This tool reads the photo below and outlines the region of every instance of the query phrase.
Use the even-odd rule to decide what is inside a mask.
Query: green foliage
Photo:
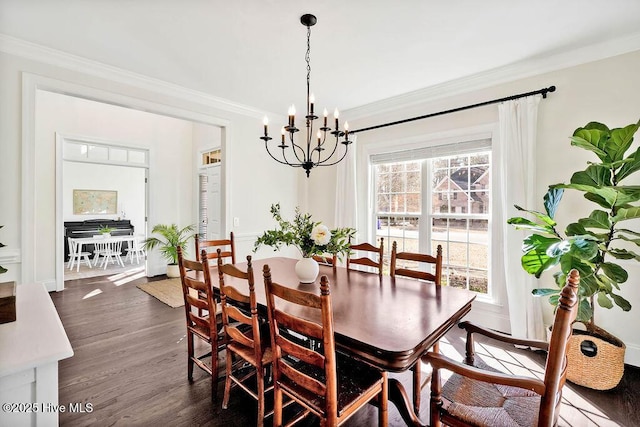
[[[604,124],[592,122],[576,130],[571,139],[571,145],[594,152],[600,162],[590,162],[585,170],[576,172],[571,177],[569,184],[552,184],[544,198],[545,213],[514,206],[519,210],[533,216],[533,220],[521,217],[510,218],[507,222],[517,228],[532,231],[523,241],[523,255],[521,261],[524,270],[538,278],[548,269],[559,266],[560,271],[554,274],[557,288],[535,289],[533,295],[548,297],[551,304],[557,305],[559,293],[569,271],[574,268],[580,272],[581,282],[579,291],[580,305],[577,320],[586,324],[589,329],[595,327],[593,305],[597,302],[601,307],[610,308],[616,305],[626,312],[631,309],[630,303],[617,293],[620,289],[619,285],[627,281],[629,275],[624,268],[611,260],[626,259],[640,260],[640,255],[630,249],[615,247],[614,244],[628,242],[627,246],[634,245],[640,247],[640,232],[620,227],[623,221],[640,218],[640,186],[621,186],[621,181],[640,170],[640,148],[627,155],[640,122],[622,128],[610,129]],[[585,199],[595,203],[599,207],[566,227],[564,235],[558,232],[554,218],[565,189],[581,191]]]
[[[189,239],[193,237],[194,225],[190,225],[183,228],[179,229],[176,224],[167,225],[159,224],[152,229],[152,233],[158,234],[162,238],[150,237],[144,241],[144,248],[149,250],[158,247],[163,257],[167,260],[169,264],[177,264],[178,262],[177,248],[179,247],[183,250],[185,250]]]
[[[0,274],[6,273],[8,270],[5,268],[1,266],[0,267]],[[0,242],[0,248],[5,247],[5,245],[4,244]],[[3,228],[3,226],[0,226],[0,228]]]
[[[254,247],[255,253],[261,245],[273,246],[274,250],[278,250],[283,246],[292,245],[298,247],[304,258],[325,253],[335,254],[341,256],[349,253],[349,238],[355,234],[355,230],[351,228],[338,228],[330,230],[319,222],[313,222],[310,214],[303,214],[296,208],[293,223],[282,218],[279,203],[271,206],[270,212],[278,224],[276,229],[265,231],[256,241]]]
[[[108,226],[102,225],[101,226],[98,231],[102,234],[108,234],[115,230],[114,228]]]

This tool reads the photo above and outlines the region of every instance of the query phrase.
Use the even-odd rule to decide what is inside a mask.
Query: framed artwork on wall
[[[117,212],[117,191],[109,190],[83,190],[73,189],[73,213],[77,215],[116,214]]]

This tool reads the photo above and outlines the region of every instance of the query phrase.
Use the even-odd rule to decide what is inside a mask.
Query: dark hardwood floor
[[[172,308],[136,288],[137,284],[165,278],[137,278],[119,275],[67,281],[63,292],[50,293],[75,352],[73,357],[59,362],[59,402],[63,404],[76,403],[91,403],[94,411],[83,413],[60,413],[60,426],[160,425],[171,426],[248,426],[256,424],[256,402],[238,389],[232,394],[229,409],[223,410],[221,406],[224,381],[220,381],[217,404],[210,403],[210,380],[204,372],[195,368],[193,385],[186,379],[186,353],[184,308]],[[600,392],[569,384],[565,388],[559,426],[640,426],[640,369],[627,367],[622,383],[612,391]],[[542,370],[543,355],[479,342],[478,355],[518,374],[525,369],[536,374]],[[464,351],[463,338],[455,327],[441,345],[441,352],[460,360]],[[369,406],[347,422],[348,426],[377,425],[377,409]],[[390,426],[405,425],[391,404],[388,421]],[[429,390],[424,389],[421,419],[427,420]],[[410,372],[392,376],[401,379],[410,393]],[[319,426],[317,420],[310,420],[302,426]],[[264,425],[270,425],[271,420],[267,419]]]

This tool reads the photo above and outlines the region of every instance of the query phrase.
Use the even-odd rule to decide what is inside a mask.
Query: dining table
[[[319,295],[320,277],[327,276],[330,284],[333,312],[335,340],[338,350],[388,372],[403,372],[409,369],[455,325],[470,311],[476,294],[468,290],[449,286],[438,286],[433,283],[410,278],[396,277],[346,269],[340,266],[321,266],[318,278],[314,283],[304,284],[299,281],[294,270],[297,259],[278,257],[252,260],[255,283],[255,291],[259,310],[266,316],[266,297],[262,279],[264,266],[269,265],[273,282]],[[394,403],[407,425],[425,425],[415,413],[412,404],[402,383],[393,377],[389,382],[389,400]],[[317,310],[310,310],[304,307],[284,304],[281,309],[316,323],[321,321]],[[211,277],[215,289],[218,283],[217,264],[211,263]],[[230,276],[225,276],[225,285],[231,285],[242,280]],[[247,261],[234,265],[246,271]]]

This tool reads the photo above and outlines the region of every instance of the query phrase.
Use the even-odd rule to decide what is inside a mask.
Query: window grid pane
[[[490,151],[430,159],[426,164],[431,176],[427,182],[431,182],[432,187],[430,192],[431,206],[426,219],[430,227],[431,240],[430,245],[432,254],[436,253],[438,244],[443,246],[443,284],[463,288],[482,293],[488,293],[489,237],[488,223],[490,215]],[[385,237],[385,256],[389,256],[393,241],[397,241],[398,251],[420,252],[420,237],[418,225],[421,217],[422,199],[420,166],[423,161],[411,161],[375,165],[377,238]],[[402,267],[415,268],[410,262]]]

